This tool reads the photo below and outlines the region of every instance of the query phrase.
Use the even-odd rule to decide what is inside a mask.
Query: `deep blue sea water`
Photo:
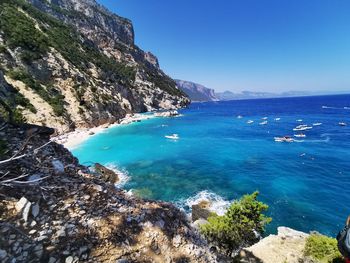
[[[198,103],[194,103],[187,109],[181,110],[183,117],[173,118],[155,118],[141,122],[109,129],[104,133],[93,136],[73,151],[81,163],[98,162],[117,167],[127,172],[130,179],[124,186],[150,198],[175,202],[185,208],[196,200],[204,197],[213,199],[218,210],[229,201],[256,190],[260,190],[260,199],[270,205],[268,214],[274,219],[268,228],[268,233],[275,232],[277,226],[284,225],[303,231],[316,230],[327,235],[335,235],[350,212],[350,108],[350,95],[327,96]],[[279,143],[274,141],[274,136],[293,135],[293,127],[302,124],[312,124],[320,121],[322,126],[315,126],[304,134],[308,135],[303,141],[291,143]],[[180,139],[176,141],[163,137],[175,133],[179,134]],[[258,124],[263,117],[268,117],[268,124],[264,126]],[[349,126],[342,127],[337,124],[341,121],[347,122]],[[247,124],[247,120],[253,120],[254,124]],[[236,118],[239,114],[244,118]],[[274,118],[281,118],[278,122]]]

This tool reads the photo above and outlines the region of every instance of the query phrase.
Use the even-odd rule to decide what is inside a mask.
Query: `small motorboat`
[[[322,125],[322,123],[318,123],[320,122],[316,123],[313,123],[313,126],[318,126]]]
[[[307,136],[305,134],[301,133],[299,134],[295,134],[294,137],[300,138],[304,138]]]
[[[281,137],[276,137],[274,138],[275,142],[294,142],[294,139],[292,137],[288,136],[285,136]]]
[[[299,125],[301,126],[297,126],[297,127],[292,130],[294,131],[304,131],[312,129],[313,127],[305,125]]]
[[[237,116],[238,119],[242,119],[244,117],[240,115]]]
[[[296,128],[303,128],[308,126],[304,124],[296,126]]]
[[[263,117],[262,120],[267,120],[269,118],[267,117]]]
[[[273,120],[277,121],[280,121],[281,118],[276,118]]]
[[[251,124],[255,122],[253,120],[249,120],[248,119],[247,124]]]
[[[267,121],[263,121],[263,122],[258,123],[261,125],[267,125],[269,123]]]
[[[302,122],[303,120],[302,119],[298,119],[297,122]]]
[[[178,134],[173,134],[171,135],[165,135],[165,138],[174,140],[178,140],[179,138]]]
[[[339,124],[338,122],[339,126],[346,126],[348,125],[344,122],[339,122]]]

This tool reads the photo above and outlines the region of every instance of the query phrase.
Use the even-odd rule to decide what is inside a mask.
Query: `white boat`
[[[170,135],[165,135],[165,139],[166,138],[174,140],[178,140],[179,138],[178,134],[174,134]]]
[[[301,133],[299,134],[295,134],[294,137],[301,138],[305,138],[306,136],[306,135]]]
[[[267,117],[263,117],[262,120],[267,120],[269,118]]]
[[[313,126],[318,126],[322,125],[322,123],[313,123]]]
[[[302,119],[298,119],[297,122],[302,122],[303,120]]]
[[[288,136],[284,136],[282,137],[274,137],[275,142],[294,142],[294,139],[292,137]]]
[[[346,126],[348,125],[344,122],[339,122],[339,124],[338,122],[339,126]]]
[[[278,121],[282,118],[276,118],[273,120]]]
[[[239,119],[243,118],[243,116],[239,115],[236,117]]]
[[[255,122],[253,120],[249,120],[248,119],[247,124],[251,124]]]
[[[267,121],[263,121],[263,122],[258,123],[261,125],[267,125],[268,122]]]
[[[292,130],[294,131],[304,131],[312,129],[314,127],[308,126],[302,125],[304,126],[297,126],[297,127]]]

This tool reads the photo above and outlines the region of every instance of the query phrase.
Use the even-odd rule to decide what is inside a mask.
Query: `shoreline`
[[[140,113],[127,114],[125,117],[114,123],[110,124],[104,124],[96,127],[88,128],[77,128],[76,130],[56,136],[51,138],[50,140],[62,145],[70,151],[75,149],[81,145],[84,142],[93,136],[104,132],[111,128],[123,125],[127,125],[136,122],[141,122],[141,121],[155,118],[160,117],[175,117],[182,116],[175,110],[171,110],[169,111]]]
[[[138,113],[134,114],[128,114],[117,122],[110,124],[104,124],[96,127],[88,128],[79,128],[73,131],[56,136],[51,138],[50,140],[62,145],[70,151],[75,149],[81,145],[84,142],[93,136],[102,133],[106,131],[110,128],[142,121],[142,120],[146,120],[157,117],[156,113],[148,114],[141,114]]]

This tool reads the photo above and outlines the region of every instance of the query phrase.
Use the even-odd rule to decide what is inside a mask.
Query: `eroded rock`
[[[200,201],[198,204],[192,205],[192,221],[194,222],[198,220],[198,219],[202,219],[206,220],[210,216],[212,212],[210,210],[210,202],[208,201],[202,200],[204,201]]]
[[[113,171],[98,163],[96,163],[94,167],[95,167],[95,170],[105,182],[108,182],[114,184],[118,182],[119,180],[118,175]]]

